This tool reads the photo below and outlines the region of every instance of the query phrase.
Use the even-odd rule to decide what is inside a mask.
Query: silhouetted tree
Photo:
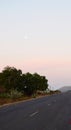
[[[47,89],[48,87],[48,81],[45,76],[40,76],[40,75],[36,73],[32,74],[28,72],[29,73],[24,74],[23,75],[21,70],[17,70],[16,68],[7,66],[8,67],[3,68],[5,69],[0,73],[0,85],[6,87],[4,88],[8,91],[12,89],[17,89],[19,91],[23,92],[28,95],[30,95],[34,93],[36,93],[37,90],[39,90],[43,91]]]
[[[3,71],[2,70],[1,79],[1,84],[5,86],[4,87],[8,90],[12,89],[16,89],[18,86],[18,82],[19,84],[20,77],[22,73],[22,71],[21,70],[17,70],[17,69],[13,67],[7,67],[9,66],[5,67]]]

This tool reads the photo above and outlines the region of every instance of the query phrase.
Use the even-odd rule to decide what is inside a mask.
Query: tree
[[[18,85],[22,72],[21,70],[17,70],[16,68],[7,66],[7,68],[6,66],[2,72],[2,81],[1,79],[2,83],[7,90],[14,89],[15,89],[19,86]]]
[[[24,92],[29,95],[33,94],[35,90],[34,81],[33,75],[30,73],[26,73],[25,76],[25,81]]]
[[[20,89],[21,90],[27,94],[28,95],[32,95],[30,94],[36,93],[37,90],[39,90],[43,91],[47,89],[48,87],[48,83],[47,85],[48,80],[44,77],[46,76],[41,76],[38,74],[37,73],[33,74],[32,74],[28,72],[28,73],[22,75],[22,85]]]
[[[42,90],[43,91],[47,89],[48,87],[48,81],[45,76],[40,76],[39,74],[35,73],[34,75],[33,73],[34,79],[35,83],[34,81],[35,84],[34,84],[37,90]]]
[[[5,87],[6,90],[9,91],[12,89],[15,89],[13,90],[17,89],[19,91],[23,92],[28,95],[30,95],[34,93],[36,93],[37,90],[39,90],[43,91],[47,89],[48,87],[48,81],[45,76],[40,76],[40,75],[36,73],[32,74],[28,72],[29,73],[24,74],[23,75],[21,70],[17,70],[16,68],[7,66],[7,68],[6,66],[2,72],[1,74],[0,72],[0,85]]]

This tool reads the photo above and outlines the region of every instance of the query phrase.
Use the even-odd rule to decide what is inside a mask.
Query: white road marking
[[[37,111],[33,113],[29,116],[32,117],[38,113],[38,111]]]

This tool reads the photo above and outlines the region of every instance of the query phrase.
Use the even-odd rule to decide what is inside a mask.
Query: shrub
[[[9,94],[7,93],[0,93],[0,98],[9,98]]]
[[[14,99],[15,98],[19,98],[23,96],[23,93],[16,90],[11,90],[9,96],[10,98]]]

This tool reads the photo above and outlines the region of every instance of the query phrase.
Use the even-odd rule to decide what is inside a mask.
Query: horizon
[[[57,89],[61,87],[62,86],[70,86],[71,84],[71,57],[71,6],[71,2],[70,0],[66,1],[62,0],[58,1],[54,0],[47,1],[49,0],[44,0],[44,2],[41,0],[31,1],[33,0],[16,0],[8,1],[3,0],[0,4],[0,18],[1,16],[0,25],[0,37],[1,35],[0,42],[0,71],[4,69],[3,68],[7,66],[13,66],[17,68],[18,69],[20,68],[23,72],[24,73],[28,72],[33,73],[37,72],[38,73],[46,76],[49,82],[49,84],[53,89]]]

